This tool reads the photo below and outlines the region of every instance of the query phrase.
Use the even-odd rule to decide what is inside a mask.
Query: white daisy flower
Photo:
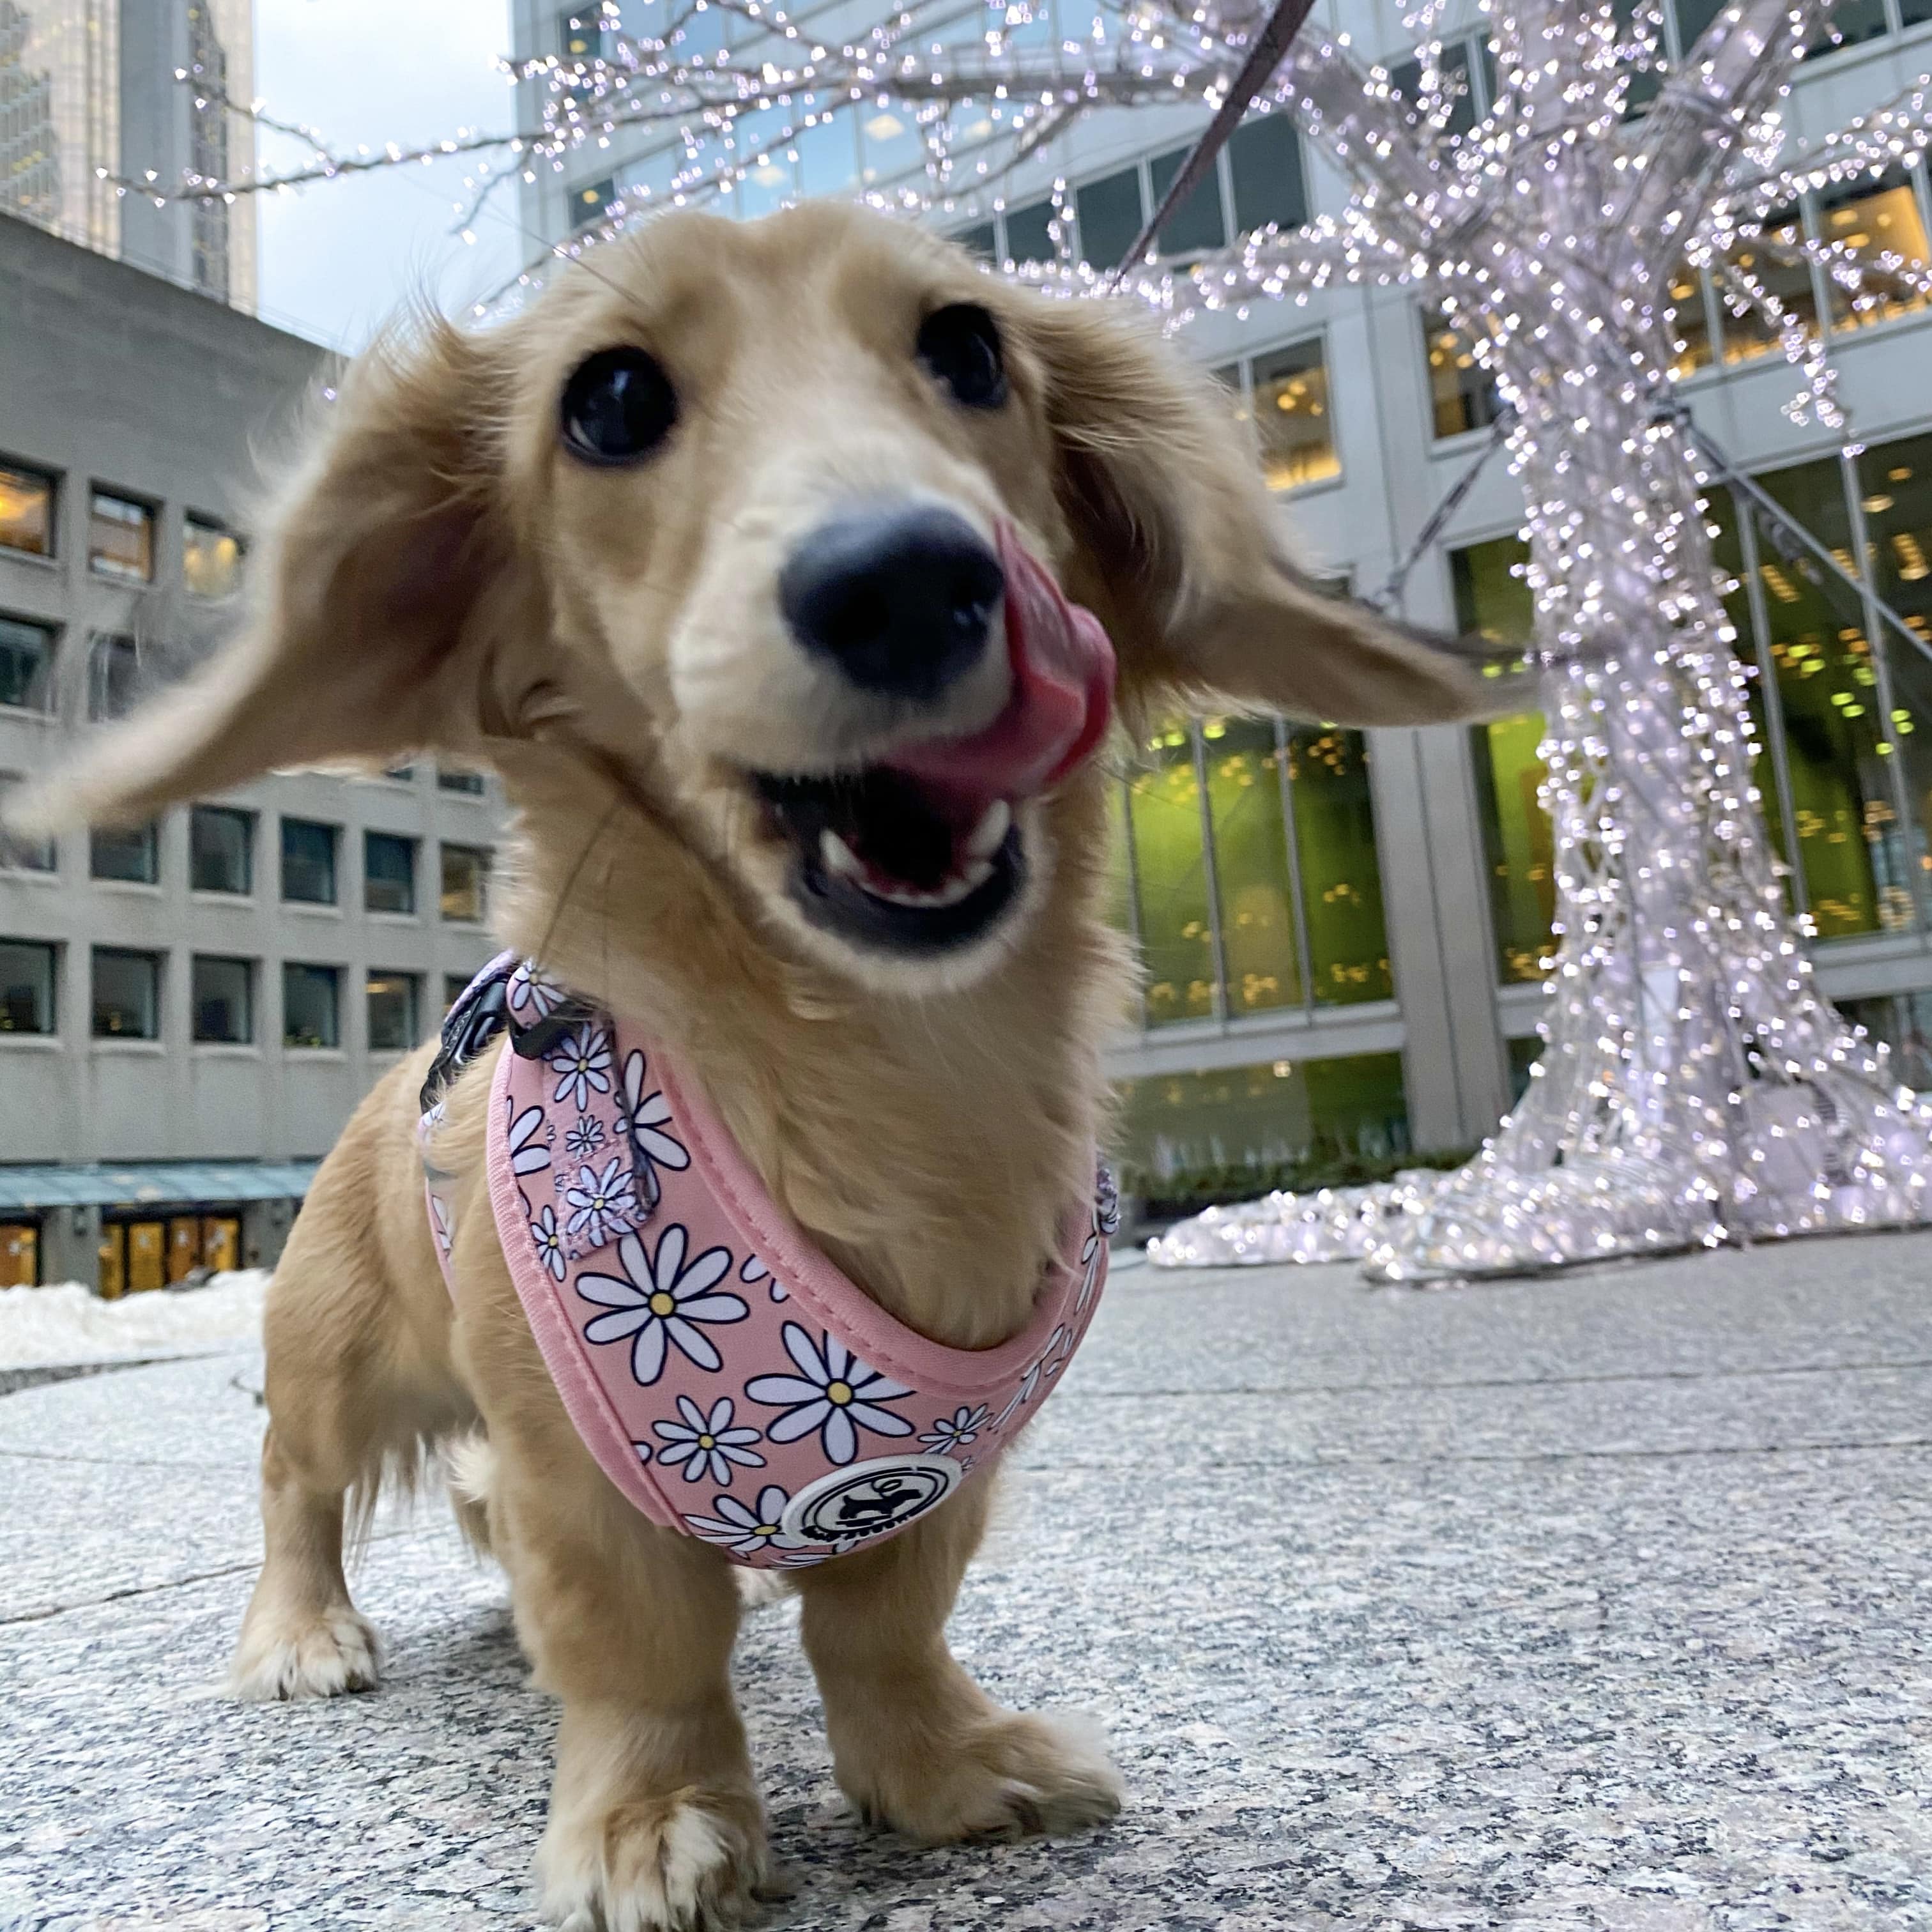
[[[685,1522],[701,1539],[740,1554],[752,1554],[772,1546],[787,1551],[800,1547],[797,1540],[784,1535],[782,1526],[782,1517],[789,1499],[783,1490],[776,1485],[767,1485],[760,1491],[753,1505],[748,1506],[723,1494],[714,1498],[715,1517],[686,1516]]]
[[[506,986],[506,1000],[509,1012],[526,1028],[551,1016],[567,1004],[569,997],[565,989],[542,973],[532,962],[527,959],[520,962],[511,973]]]
[[[587,1023],[574,1028],[545,1057],[545,1061],[560,1076],[553,1097],[556,1104],[571,1099],[580,1111],[588,1108],[591,1092],[610,1093],[612,1058],[609,1034],[604,1029]]]
[[[638,1208],[631,1174],[625,1169],[620,1156],[613,1156],[599,1173],[588,1166],[580,1166],[578,1181],[566,1190],[564,1200],[572,1210],[566,1232],[580,1238],[586,1250],[604,1246],[614,1234],[632,1230],[638,1222]]]
[[[580,1159],[586,1158],[603,1146],[606,1136],[602,1123],[593,1115],[585,1115],[566,1132],[565,1140],[566,1151]]]
[[[585,1298],[614,1312],[592,1318],[584,1330],[586,1341],[600,1345],[634,1335],[631,1363],[634,1378],[641,1387],[655,1384],[662,1372],[669,1342],[699,1367],[713,1372],[722,1366],[722,1358],[698,1324],[735,1323],[747,1318],[747,1304],[734,1294],[710,1292],[730,1266],[730,1252],[723,1246],[712,1247],[684,1267],[688,1232],[682,1223],[666,1228],[657,1245],[654,1262],[647,1262],[643,1242],[635,1233],[626,1233],[616,1245],[625,1278],[598,1274],[580,1274],[575,1286]]]
[[[986,1427],[991,1412],[987,1406],[982,1404],[976,1407],[959,1406],[950,1418],[941,1417],[919,1438],[922,1445],[935,1454],[945,1454],[975,1442],[980,1431]]]
[[[786,1408],[788,1412],[770,1425],[766,1433],[773,1443],[793,1442],[817,1429],[828,1460],[842,1466],[854,1460],[860,1428],[881,1436],[902,1436],[913,1433],[913,1423],[877,1404],[908,1396],[912,1391],[873,1370],[830,1334],[824,1336],[822,1353],[800,1324],[786,1322],[781,1333],[788,1353],[800,1372],[797,1377],[778,1375],[757,1377],[746,1385],[746,1394],[760,1403]]]
[[[782,1303],[788,1298],[788,1292],[772,1274],[767,1265],[755,1253],[747,1256],[740,1269],[740,1279],[749,1285],[760,1280],[769,1280],[769,1294],[772,1303]]]
[[[530,1231],[540,1262],[554,1280],[561,1282],[565,1278],[567,1267],[562,1233],[554,1208],[547,1203],[530,1221]]]
[[[759,1430],[746,1426],[732,1427],[735,1406],[730,1398],[720,1397],[707,1414],[686,1396],[680,1394],[676,1404],[682,1422],[656,1421],[652,1430],[664,1439],[664,1446],[655,1452],[659,1464],[682,1466],[684,1480],[694,1484],[708,1474],[712,1481],[728,1488],[734,1478],[734,1465],[763,1468],[766,1460],[747,1446],[760,1439]],[[653,1452],[649,1444],[635,1444],[642,1458],[649,1462]]]
[[[661,1090],[645,1090],[647,1061],[642,1050],[634,1050],[625,1057],[618,1101],[619,1122],[640,1160],[679,1172],[689,1166],[689,1154],[683,1144],[668,1130],[671,1123],[670,1108]]]
[[[549,1168],[551,1158],[547,1135],[544,1132],[544,1116],[542,1107],[533,1105],[517,1112],[514,1097],[506,1096],[505,1110],[507,1120],[506,1138],[513,1173],[520,1176]]]
[[[1044,1352],[1027,1370],[1016,1393],[992,1426],[994,1430],[1003,1430],[1018,1410],[1034,1400],[1043,1376],[1048,1380],[1060,1370],[1064,1359],[1048,1363],[1069,1330],[1062,1324],[1055,1327]]]

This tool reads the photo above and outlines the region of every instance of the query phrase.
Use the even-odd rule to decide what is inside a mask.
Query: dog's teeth
[[[976,890],[992,876],[994,868],[991,859],[981,858],[974,860],[965,868],[960,881],[963,892],[969,892]]]
[[[840,836],[827,827],[821,831],[820,850],[821,862],[827,872],[836,876],[856,879],[862,876],[864,868],[858,857]]]
[[[1010,805],[1005,800],[998,800],[988,807],[966,842],[966,850],[970,857],[980,860],[990,860],[1003,843],[1012,824],[1012,814]]]

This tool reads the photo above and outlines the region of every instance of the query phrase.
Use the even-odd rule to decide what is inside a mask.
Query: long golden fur
[[[374,349],[351,372],[265,548],[255,620],[206,675],[105,740],[40,802],[42,817],[134,818],[291,764],[438,749],[494,764],[516,810],[515,866],[497,916],[502,938],[600,1004],[677,1042],[772,1195],[840,1268],[901,1320],[946,1344],[985,1346],[1023,1326],[1067,1204],[1083,1197],[1104,1099],[1099,1053],[1130,981],[1129,959],[1100,914],[1106,787],[1090,766],[1024,810],[1031,883],[995,934],[942,964],[878,958],[808,926],[782,890],[783,850],[745,788],[747,769],[826,770],[904,725],[788,638],[772,587],[787,546],[841,501],[910,495],[946,502],[982,531],[1004,517],[1108,629],[1128,717],[1199,691],[1354,724],[1423,722],[1470,709],[1471,672],[1353,605],[1325,598],[1282,557],[1252,463],[1211,385],[1144,332],[1089,304],[1056,303],[1000,285],[925,232],[848,209],[813,206],[746,226],[674,214],[570,273],[521,317],[473,334],[434,323]],[[341,1565],[345,1504],[430,1445],[486,1431],[459,1511],[503,1564],[536,1680],[563,1700],[550,1819],[537,1856],[547,1914],[574,1928],[700,1928],[729,1920],[765,1882],[763,1814],[727,1674],[739,1599],[721,1553],[651,1526],[605,1481],[571,1427],[529,1333],[495,1236],[482,1177],[487,1058],[452,1092],[437,1159],[462,1178],[452,1298],[434,1258],[413,1138],[425,1048],[370,1094],[322,1168],[277,1273],[267,1312],[266,1556],[233,1666],[242,1696],[326,1694],[375,1682],[375,1636],[352,1606]],[[1082,1826],[1112,1813],[1119,1787],[1096,1741],[1074,1726],[997,1708],[947,1654],[942,1628],[984,1520],[982,1483],[891,1543],[800,1574],[804,1642],[823,1690],[839,1782],[864,1813],[922,1838]],[[632,342],[651,350],[676,383],[681,421],[652,463],[593,470],[559,450],[556,399],[571,369],[595,350]],[[950,302],[980,303],[998,320],[1012,392],[1004,409],[961,410],[913,356],[922,318]],[[974,729],[1000,699],[970,677],[932,707],[934,730]]]

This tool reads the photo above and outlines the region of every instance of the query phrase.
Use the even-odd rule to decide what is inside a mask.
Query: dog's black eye
[[[926,319],[920,330],[916,344],[918,357],[964,406],[988,410],[999,408],[1006,399],[1008,388],[1000,337],[992,316],[977,304],[957,304],[939,309]]]
[[[561,422],[564,440],[572,454],[590,463],[625,465],[646,458],[663,442],[678,419],[677,398],[668,378],[656,360],[641,349],[625,346],[601,350],[584,362],[568,379],[561,400]]]

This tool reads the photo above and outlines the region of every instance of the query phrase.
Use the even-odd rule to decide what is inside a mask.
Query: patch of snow
[[[201,1287],[130,1294],[117,1300],[104,1300],[80,1282],[0,1289],[0,1368],[76,1364],[188,1352],[212,1346],[259,1340],[268,1270],[256,1269],[216,1275]]]

